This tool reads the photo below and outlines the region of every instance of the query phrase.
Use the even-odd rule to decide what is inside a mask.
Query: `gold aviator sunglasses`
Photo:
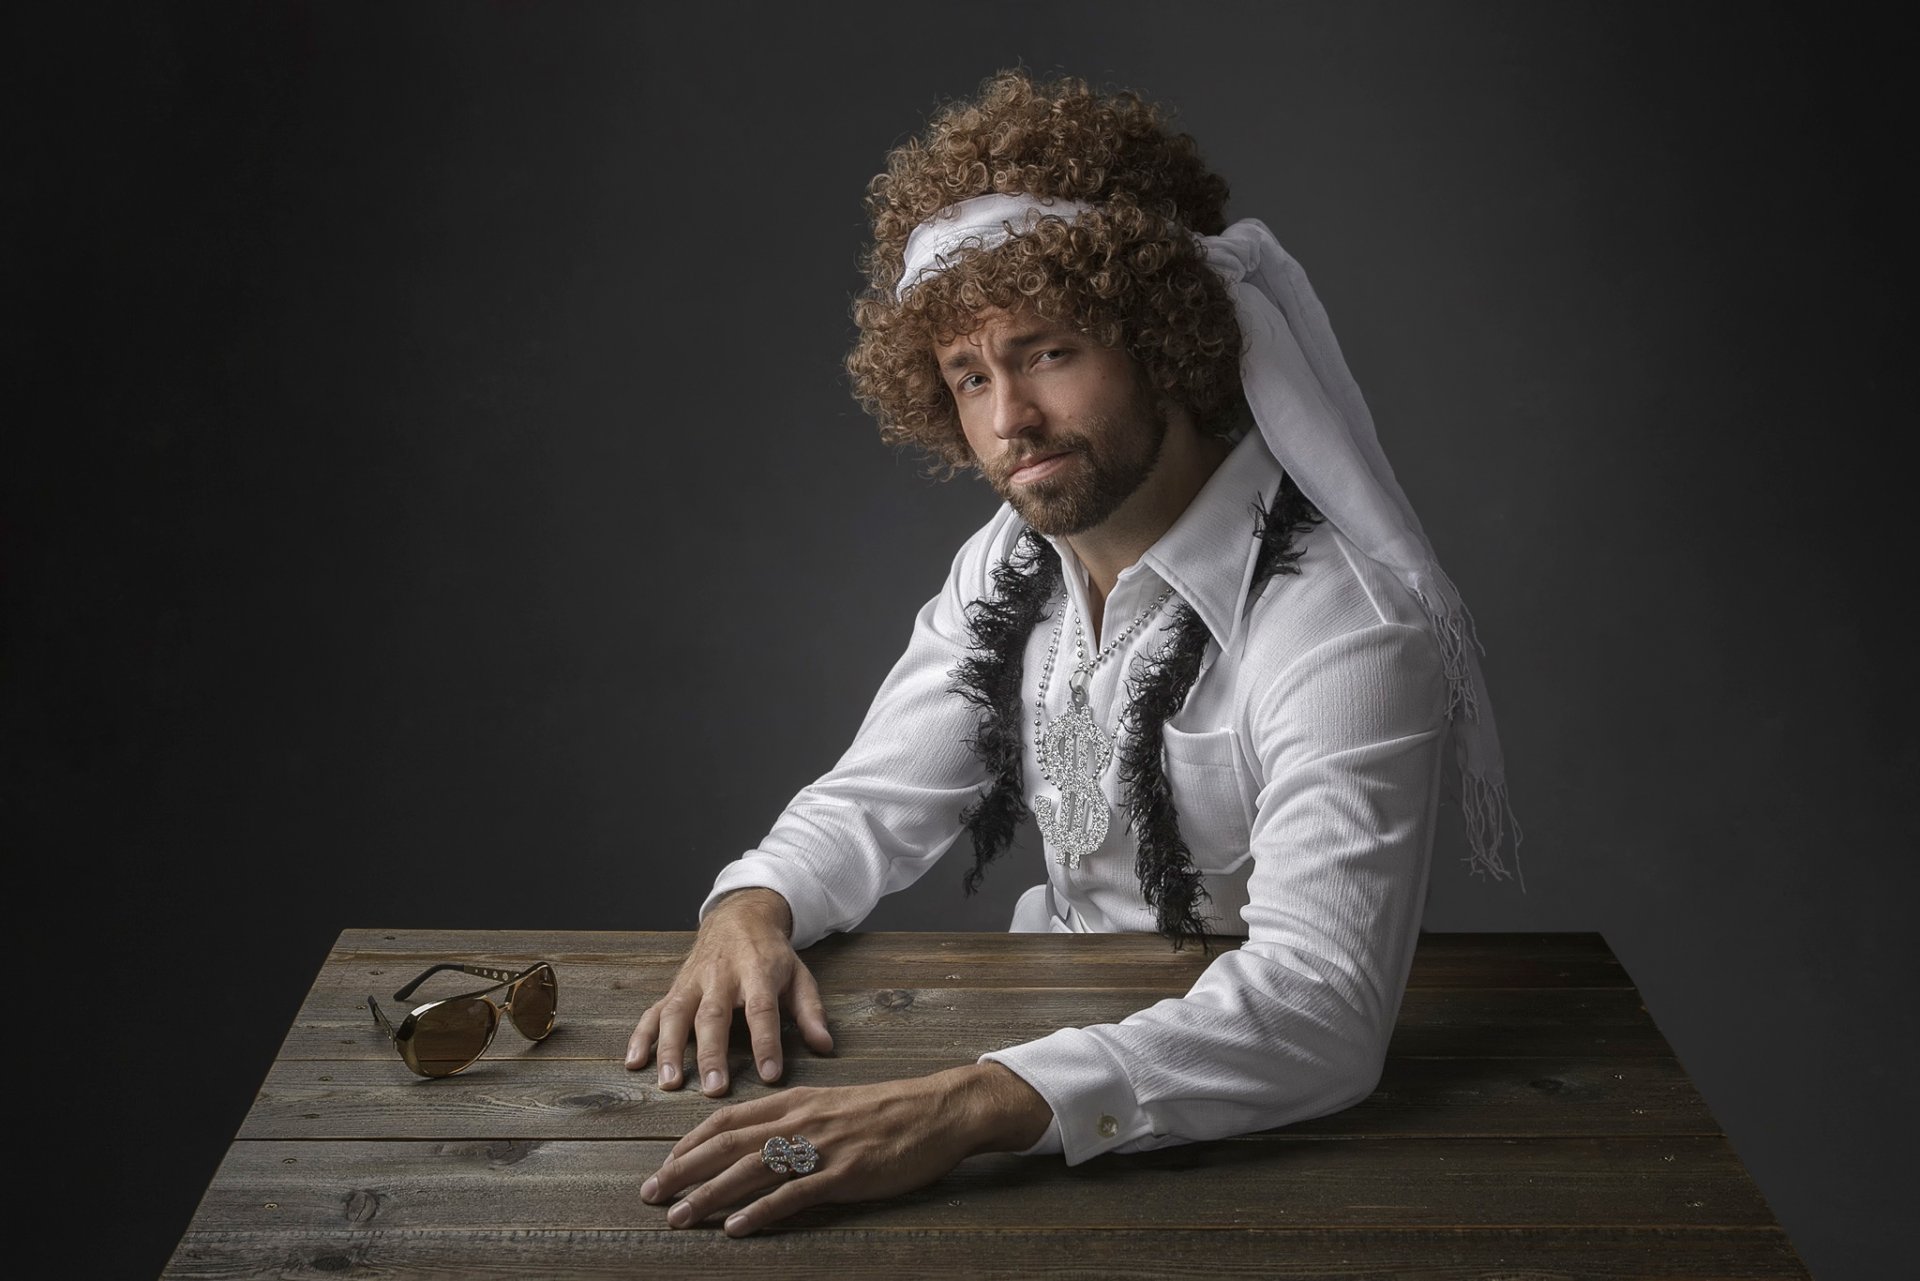
[[[446,1077],[464,1070],[483,1055],[498,1029],[503,1010],[489,996],[505,987],[504,1011],[516,1028],[531,1041],[540,1041],[552,1032],[557,1011],[557,985],[552,964],[542,961],[521,972],[464,963],[436,963],[395,993],[392,999],[404,1003],[427,978],[444,970],[495,980],[492,986],[470,993],[432,1001],[412,1009],[396,1028],[370,994],[366,1001],[376,1021],[411,1070],[422,1077]]]

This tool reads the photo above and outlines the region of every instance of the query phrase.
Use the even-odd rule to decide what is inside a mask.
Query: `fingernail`
[[[718,1091],[723,1087],[724,1081],[722,1073],[717,1069],[712,1069],[705,1076],[705,1088],[709,1091]]]
[[[740,1231],[746,1227],[746,1221],[744,1215],[735,1215],[726,1220],[725,1229],[730,1233]]]
[[[764,1080],[771,1082],[777,1078],[779,1069],[774,1060],[766,1059],[759,1065]]]
[[[675,1226],[684,1226],[691,1217],[691,1210],[688,1202],[683,1201],[675,1205],[669,1212],[668,1217],[669,1223]]]
[[[641,1195],[643,1200],[651,1201],[656,1197],[658,1190],[657,1178],[650,1177],[642,1184]]]

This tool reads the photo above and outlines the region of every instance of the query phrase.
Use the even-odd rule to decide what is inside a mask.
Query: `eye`
[[[983,376],[975,372],[962,376],[955,385],[956,391],[965,391],[970,389],[970,385],[975,379],[979,379]]]
[[[1036,358],[1036,362],[1051,361],[1063,358],[1068,354],[1066,349],[1055,348],[1041,351]]]

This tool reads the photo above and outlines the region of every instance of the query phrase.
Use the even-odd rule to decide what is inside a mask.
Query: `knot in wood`
[[[485,1150],[490,1166],[496,1168],[517,1164],[531,1154],[540,1144],[527,1140],[504,1140],[490,1143]]]
[[[560,1106],[590,1110],[600,1110],[620,1105],[628,1101],[624,1093],[609,1091],[593,1091],[589,1092],[561,1097],[555,1100]]]
[[[374,1220],[383,1205],[383,1199],[377,1191],[370,1189],[355,1189],[348,1194],[344,1201],[345,1218],[351,1223],[364,1224]]]

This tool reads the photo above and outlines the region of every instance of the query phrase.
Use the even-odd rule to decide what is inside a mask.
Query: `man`
[[[704,1093],[725,1094],[731,1017],[743,1006],[762,1079],[780,1078],[783,1004],[815,1053],[833,1045],[817,988],[796,950],[861,922],[881,896],[912,883],[966,834],[975,851],[969,891],[1025,821],[1038,823],[1049,878],[1020,899],[1014,930],[1157,930],[1177,945],[1220,933],[1248,940],[1215,959],[1188,995],[1102,1027],[1070,1028],[928,1077],[837,1089],[791,1089],[717,1111],[686,1135],[641,1191],[682,1227],[738,1205],[725,1230],[741,1236],[817,1201],[881,1198],[922,1186],[975,1152],[1062,1153],[1068,1162],[1283,1125],[1349,1107],[1376,1085],[1418,935],[1444,751],[1452,730],[1476,863],[1497,876],[1509,813],[1469,618],[1401,493],[1305,275],[1259,222],[1224,223],[1225,186],[1148,103],[1007,72],[894,151],[868,193],[876,233],[848,371],[884,436],[983,475],[1006,503],[962,548],[840,764],[796,797],[761,846],[723,870],[702,909],[699,935],[670,991],[643,1014],[628,1047],[629,1069],[657,1062],[661,1088],[678,1089],[690,1034]]]

